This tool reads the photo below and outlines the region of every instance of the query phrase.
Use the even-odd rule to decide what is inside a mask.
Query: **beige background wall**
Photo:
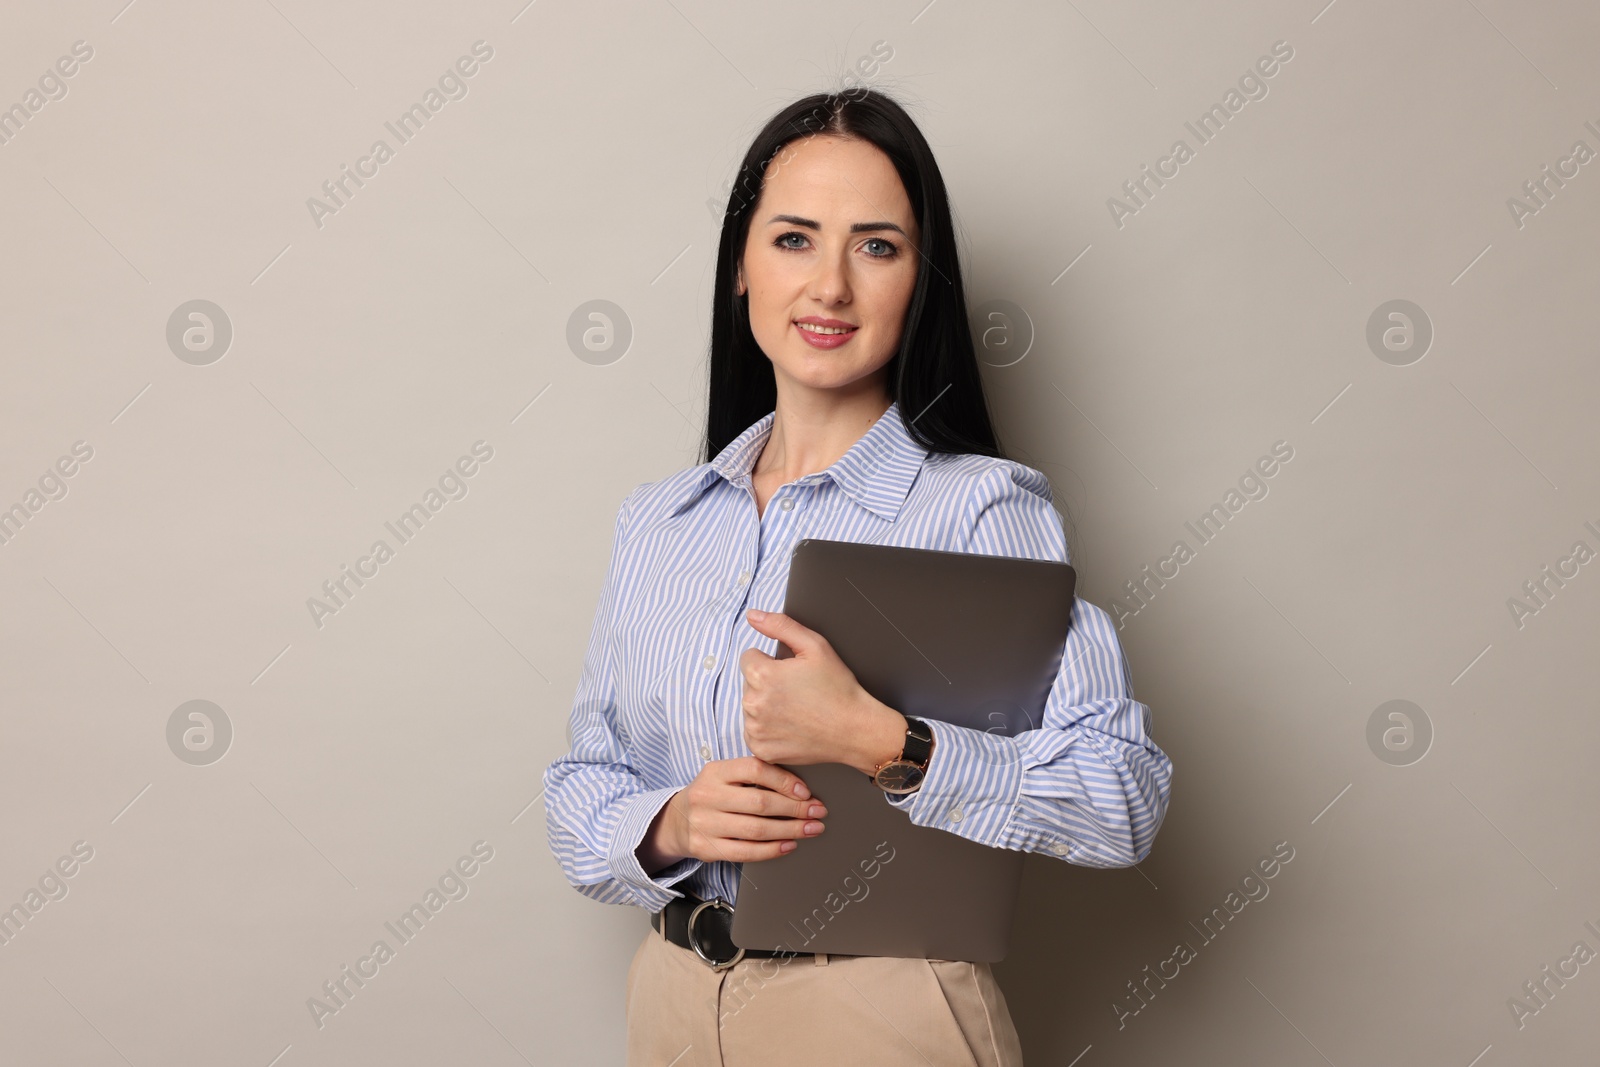
[[[649,3],[95,2],[11,5],[0,38],[0,104],[39,105],[0,148],[0,505],[27,513],[0,548],[0,905],[38,903],[0,954],[0,1059],[7,1063],[258,1065],[620,1063],[623,973],[647,918],[576,895],[545,848],[539,774],[559,752],[617,504],[632,486],[696,462],[718,195],[752,134],[773,110],[854,70],[910,102],[940,158],[968,245],[968,288],[990,343],[985,380],[1011,452],[1052,477],[1087,598],[1108,608],[1183,539],[1192,551],[1122,630],[1136,685],[1177,768],[1170,815],[1139,870],[1092,871],[1031,857],[1013,955],[998,967],[1033,1064],[1535,1064],[1591,1060],[1600,965],[1572,959],[1577,941],[1600,953],[1595,642],[1600,609],[1600,529],[1593,296],[1600,281],[1600,164],[1572,156],[1600,151],[1600,12],[1584,2],[1078,3]],[[306,1004],[465,856],[458,894],[320,1029]],[[480,41],[493,52],[405,145],[385,129]],[[1281,441],[1292,454],[1210,541],[1186,529]],[[581,360],[566,340],[573,313],[602,298],[622,309],[632,339]],[[1207,144],[1186,130],[1279,43],[1288,52]],[[382,537],[396,550],[340,609],[317,620],[307,604]],[[1210,943],[1195,929],[1280,842],[1286,862]],[[316,217],[306,204],[384,138],[394,152],[337,211]],[[1141,207],[1120,191],[1183,138],[1194,152]],[[384,528],[433,491],[438,513],[405,545]],[[1540,606],[1522,591],[1548,565],[1571,574]],[[1535,1002],[1523,988],[1564,966],[1576,975]],[[1544,177],[1543,207],[1521,188]]]

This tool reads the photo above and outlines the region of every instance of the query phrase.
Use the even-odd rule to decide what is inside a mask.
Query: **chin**
[[[870,372],[861,374],[788,374],[789,378],[797,385],[803,388],[820,392],[842,392],[851,391],[864,379],[871,376]]]

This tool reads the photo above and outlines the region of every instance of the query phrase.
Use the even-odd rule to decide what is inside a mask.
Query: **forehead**
[[[768,165],[756,220],[763,223],[772,210],[803,215],[824,222],[887,219],[908,227],[912,220],[911,204],[894,165],[882,150],[864,140],[831,136],[807,136],[788,143]]]

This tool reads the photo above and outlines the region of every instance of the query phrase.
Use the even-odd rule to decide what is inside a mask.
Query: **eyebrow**
[[[907,236],[900,226],[888,221],[854,223],[850,228],[850,233],[857,233],[887,230],[899,233],[903,236]],[[820,231],[820,224],[814,220],[791,215],[779,214],[769,219],[768,224],[779,223],[785,223]]]

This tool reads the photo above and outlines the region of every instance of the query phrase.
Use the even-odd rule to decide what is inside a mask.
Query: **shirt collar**
[[[888,521],[894,521],[928,452],[912,438],[904,425],[897,402],[892,402],[881,417],[831,467],[795,480],[804,486],[829,477],[858,504]],[[734,439],[689,483],[684,496],[671,510],[674,514],[692,504],[718,475],[735,486],[744,486],[769,436],[775,419],[775,412],[769,412]]]

